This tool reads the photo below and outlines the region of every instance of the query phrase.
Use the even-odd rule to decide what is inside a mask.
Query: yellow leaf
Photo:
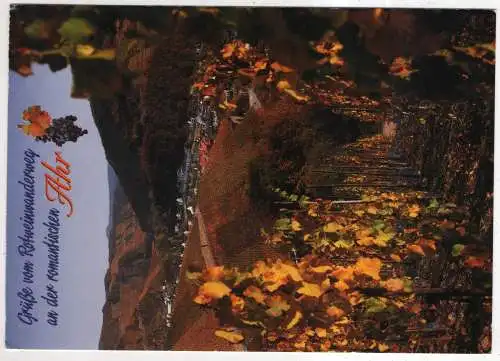
[[[332,267],[327,265],[322,265],[324,266],[312,267],[311,266],[310,271],[316,273],[322,274],[324,273],[332,270]]]
[[[401,279],[393,278],[383,282],[383,286],[389,291],[392,292],[396,292],[400,291],[404,289],[404,283]]]
[[[266,297],[263,293],[258,287],[254,286],[250,286],[244,291],[243,295],[250,298],[254,299],[257,303],[264,304],[265,299]]]
[[[414,253],[419,254],[423,256],[425,256],[425,253],[420,245],[412,244],[407,246],[408,250],[409,250]]]
[[[297,310],[294,316],[290,322],[286,327],[287,330],[289,330],[295,326],[301,319],[302,318],[302,314],[301,312]]]
[[[235,330],[233,331],[220,330],[216,330],[215,333],[216,336],[224,339],[232,343],[239,343],[244,340],[244,336],[240,332]]]
[[[391,259],[392,259],[397,262],[401,262],[402,260],[400,256],[396,254],[392,254],[390,255]]]
[[[420,208],[418,204],[414,204],[408,208],[409,216],[410,217],[414,218],[418,217],[420,210]]]
[[[369,206],[367,209],[367,211],[369,214],[376,215],[378,211],[376,207],[372,206]]]
[[[334,285],[334,287],[341,291],[341,292],[346,290],[350,288],[348,284],[344,281],[342,280],[338,280]]]
[[[389,346],[385,344],[381,343],[379,345],[378,343],[378,348],[380,352],[384,352],[388,350],[389,350]]]
[[[294,231],[300,231],[302,229],[301,225],[298,221],[294,220],[292,220],[291,223],[291,229]]]
[[[380,247],[385,247],[387,246],[387,242],[391,240],[395,235],[395,233],[391,232],[385,233],[387,232],[382,231],[378,231],[378,233],[373,243]]]
[[[231,289],[224,284],[224,283],[216,281],[205,282],[199,289],[199,294],[205,295],[214,299],[219,299],[227,295],[231,292]]]
[[[354,211],[354,213],[355,214],[360,217],[364,215],[365,211],[363,210],[358,210]]]
[[[334,222],[330,222],[323,227],[323,231],[327,233],[334,233],[340,231],[344,229],[344,226]]]
[[[297,290],[298,293],[301,294],[308,296],[315,297],[320,297],[323,292],[322,291],[319,285],[313,283],[303,282],[302,287]]]
[[[327,336],[327,330],[324,328],[319,328],[319,327],[315,329],[315,332],[318,337],[322,338],[326,338]]]
[[[95,51],[95,48],[92,46],[90,45],[78,44],[77,43],[76,48],[77,55],[82,56],[88,56],[92,55]]]
[[[342,317],[345,313],[343,310],[335,306],[329,306],[326,311],[329,316],[333,317],[338,318]]]
[[[291,87],[290,83],[286,80],[282,80],[278,82],[277,87],[278,90],[283,91],[286,89],[290,89]]]
[[[293,281],[298,282],[302,281],[302,277],[299,272],[297,268],[294,266],[286,264],[281,264],[281,268]]]
[[[371,277],[376,280],[380,280],[379,274],[382,264],[381,260],[377,258],[367,258],[361,257],[357,262],[355,266],[355,272],[359,274],[363,274]]]

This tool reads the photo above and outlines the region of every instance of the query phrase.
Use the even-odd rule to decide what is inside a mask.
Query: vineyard
[[[162,291],[152,290],[137,309],[148,316],[133,324],[133,333],[154,334],[153,340],[136,339],[125,331],[113,347],[184,350],[491,353],[493,213],[493,180],[495,13],[487,11],[366,9],[194,8],[131,8],[61,6],[35,12],[28,6],[17,9],[11,27],[10,69],[25,77],[31,75],[31,63],[48,64],[54,72],[71,66],[74,85],[70,96],[90,99],[105,150],[144,232],[155,236],[150,248],[161,256]],[[23,130],[40,141],[74,141],[87,132],[78,128],[71,117],[50,120],[36,107],[30,129]]]

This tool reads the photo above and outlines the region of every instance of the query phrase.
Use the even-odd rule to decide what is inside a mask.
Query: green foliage
[[[84,18],[71,18],[64,22],[58,31],[62,38],[67,40],[72,43],[75,44],[85,43],[96,31],[92,25]]]

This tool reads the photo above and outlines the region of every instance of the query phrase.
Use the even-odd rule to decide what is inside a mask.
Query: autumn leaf
[[[465,245],[461,244],[454,244],[452,248],[452,256],[456,257],[461,255],[465,248]]]
[[[344,229],[344,226],[341,225],[335,222],[330,222],[323,227],[323,231],[327,233],[334,233],[340,231]]]
[[[394,278],[386,281],[382,282],[383,287],[385,287],[388,291],[392,292],[396,292],[400,291],[404,289],[404,282],[400,279]]]
[[[279,295],[272,295],[272,296],[268,298],[266,302],[268,307],[270,307],[266,310],[266,314],[267,314],[272,317],[277,317],[281,316],[284,311],[288,311],[290,309],[290,305]]]
[[[250,287],[246,288],[243,294],[245,296],[253,299],[258,303],[263,304],[266,302],[264,302],[266,297],[262,291],[258,287],[254,286],[248,286]]]
[[[380,247],[387,247],[387,242],[394,238],[394,236],[397,234],[393,232],[390,232],[378,231],[378,233],[373,242],[374,242],[374,244]]]
[[[38,124],[36,123],[32,124],[19,125],[18,127],[23,131],[24,134],[34,137],[42,136],[45,134],[45,130]]]
[[[282,80],[278,82],[276,87],[277,87],[278,90],[283,91],[286,89],[291,89],[291,87],[290,83],[286,80]]]
[[[259,60],[258,62],[257,60],[253,66],[253,67],[256,71],[265,70],[267,68],[267,64],[268,64],[267,60]]]
[[[363,246],[370,246],[374,244],[375,244],[375,238],[370,236],[365,236],[365,237],[357,239],[357,241],[358,245]]]
[[[319,285],[313,283],[303,282],[301,287],[297,290],[298,293],[307,296],[319,298],[323,292],[322,291]]]
[[[297,310],[295,313],[294,317],[292,319],[288,324],[286,327],[287,330],[289,330],[295,326],[302,318],[302,314],[301,312]]]
[[[342,248],[347,249],[351,248],[354,246],[354,242],[350,240],[347,240],[341,239],[335,242],[334,241],[334,246],[338,248]]]
[[[198,294],[201,297],[194,301],[197,303],[205,304],[211,301],[205,302],[208,298],[209,300],[214,299],[219,299],[225,296],[230,294],[231,289],[221,282],[213,281],[204,283],[199,289]],[[202,301],[204,302],[197,302]]]
[[[356,262],[355,269],[356,274],[363,274],[371,277],[376,280],[380,280],[379,274],[382,264],[381,260],[377,258],[366,258],[362,257]]]
[[[335,306],[331,306],[327,308],[326,312],[329,316],[337,318],[339,318],[346,314],[345,313],[342,309]]]
[[[341,280],[338,281],[334,283],[334,285],[335,288],[342,292],[350,288],[350,287],[345,281]]]
[[[230,297],[231,304],[232,310],[234,313],[238,313],[244,310],[245,303],[244,299],[233,294],[231,294]]]
[[[482,268],[485,264],[485,259],[481,257],[471,256],[470,256],[465,260],[464,265],[470,268]]]
[[[277,72],[287,73],[294,72],[294,69],[291,68],[278,63],[279,62],[273,62],[271,65],[271,69]]]
[[[338,266],[331,274],[339,280],[346,281],[353,280],[354,278],[354,268],[350,266],[346,267]]]
[[[378,313],[384,311],[387,307],[386,303],[382,300],[380,298],[370,297],[364,302],[365,310],[366,313]]]
[[[409,217],[415,218],[418,217],[420,210],[420,208],[418,204],[414,204],[408,208]]]
[[[380,352],[384,352],[388,350],[389,350],[389,346],[383,343],[379,343],[381,344],[378,344],[378,349]]]
[[[233,54],[236,48],[235,44],[231,43],[224,45],[223,50],[222,48],[221,52],[223,59],[227,59],[231,57]]]
[[[420,255],[425,256],[425,253],[420,245],[416,244],[412,244],[407,246],[408,250],[412,252]]]
[[[291,229],[294,231],[300,231],[302,228],[301,224],[296,220],[293,219],[291,222]]]
[[[301,95],[294,90],[293,89],[285,88],[283,91],[294,98],[296,100],[300,102],[307,102],[311,99],[307,96],[305,96]]]
[[[225,330],[215,330],[215,335],[220,338],[222,338],[232,343],[239,343],[244,340],[244,337],[240,331],[236,330],[227,331]]]
[[[323,273],[333,270],[332,269],[332,267],[328,265],[321,265],[323,266],[311,267],[310,266],[309,270],[314,273],[324,274]]]
[[[206,269],[203,274],[203,278],[207,281],[217,281],[221,280],[224,276],[224,267],[222,266],[214,266]]]
[[[369,206],[366,211],[367,211],[367,213],[374,215],[376,215],[378,211],[378,209],[377,208],[373,206]]]
[[[396,254],[391,254],[390,256],[392,260],[394,260],[396,262],[401,262],[402,260],[400,256]]]
[[[326,338],[327,336],[327,330],[324,328],[319,328],[319,327],[315,329],[315,331],[316,335],[320,338]]]

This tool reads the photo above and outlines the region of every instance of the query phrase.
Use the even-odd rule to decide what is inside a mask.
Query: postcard
[[[6,297],[6,348],[17,349],[423,353],[490,353],[492,348],[493,192],[496,15],[494,10],[362,8],[207,7],[19,4],[10,7],[9,42]]]

